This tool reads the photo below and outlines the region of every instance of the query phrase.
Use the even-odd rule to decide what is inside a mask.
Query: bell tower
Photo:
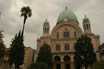
[[[45,23],[44,21],[43,30],[43,36],[49,36],[50,28],[50,26],[48,20],[46,19]]]
[[[83,24],[84,34],[90,34],[91,32],[91,27],[90,23],[89,18],[86,17],[86,14],[83,20]]]

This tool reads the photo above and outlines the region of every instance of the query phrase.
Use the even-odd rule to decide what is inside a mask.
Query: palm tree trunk
[[[24,34],[25,23],[23,23],[22,35]]]
[[[24,30],[27,17],[28,16],[24,16],[24,20],[22,32],[22,37],[24,34]]]

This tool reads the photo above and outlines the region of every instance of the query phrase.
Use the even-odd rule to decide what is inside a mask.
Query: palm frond
[[[21,16],[24,16],[31,17],[32,13],[31,10],[29,6],[25,7],[22,7],[20,11],[21,12]]]

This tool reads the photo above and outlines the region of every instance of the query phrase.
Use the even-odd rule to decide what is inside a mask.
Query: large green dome
[[[60,13],[60,15],[58,17],[58,22],[65,20],[63,19],[65,18],[73,20],[78,21],[78,20],[75,14],[70,10],[69,10],[66,8],[67,9]]]

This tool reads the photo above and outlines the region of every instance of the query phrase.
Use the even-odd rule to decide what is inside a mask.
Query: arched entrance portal
[[[54,69],[61,69],[61,61],[60,63],[61,60],[59,56],[55,56],[54,59]]]
[[[66,69],[70,69],[70,57],[69,56],[65,56],[64,59],[64,68]]]

